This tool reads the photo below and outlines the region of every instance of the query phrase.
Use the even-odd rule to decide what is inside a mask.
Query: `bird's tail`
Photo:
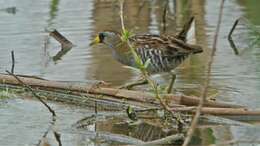
[[[187,41],[187,35],[191,27],[194,20],[194,16],[192,17],[191,17],[189,21],[185,24],[183,28],[179,33],[177,36],[177,38],[185,42]]]

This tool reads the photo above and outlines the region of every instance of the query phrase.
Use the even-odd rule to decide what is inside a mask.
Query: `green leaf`
[[[125,29],[123,30],[122,31],[121,38],[123,42],[124,40],[124,42],[128,41],[128,40],[133,34],[133,33]]]
[[[125,68],[133,70],[137,72],[141,72],[140,69],[134,67],[128,66],[122,66]]]
[[[149,59],[145,61],[144,66],[145,69],[147,69],[151,62],[151,61],[150,57]]]

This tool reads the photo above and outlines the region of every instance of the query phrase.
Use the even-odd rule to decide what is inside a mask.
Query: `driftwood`
[[[120,99],[140,102],[147,103],[151,103],[158,104],[158,102],[153,98],[153,94],[141,91],[133,91],[124,89],[120,89],[105,87],[99,87],[95,85],[86,85],[64,82],[52,81],[35,78],[34,78],[27,76],[19,76],[19,80],[20,79],[26,84],[34,88],[37,88],[45,90],[52,91],[53,89],[69,91],[74,92],[85,93],[99,95],[104,95],[111,96],[115,98]],[[169,104],[168,102],[169,107],[173,107],[177,104],[181,105],[196,106],[199,102],[199,98],[194,96],[190,96],[182,95],[178,96],[171,94],[166,94],[165,96],[169,102]],[[242,106],[224,103],[222,102],[207,101],[204,103],[204,107],[209,107],[230,108],[241,108]],[[13,77],[9,75],[5,74],[0,74],[0,84],[20,85],[20,83]]]

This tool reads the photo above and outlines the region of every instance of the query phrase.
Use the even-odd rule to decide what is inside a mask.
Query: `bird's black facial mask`
[[[99,33],[96,37],[90,44],[90,46],[100,43],[103,43],[105,37],[104,33]]]
[[[105,37],[104,33],[99,33],[99,37],[98,35],[99,39],[99,43],[103,43]]]

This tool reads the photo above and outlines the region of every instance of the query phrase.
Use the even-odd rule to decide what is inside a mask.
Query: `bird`
[[[186,43],[186,36],[192,22],[194,18],[191,18],[189,22],[185,25],[183,29],[179,34],[174,36],[172,35],[143,34],[132,35],[128,39],[129,44],[122,40],[121,34],[117,32],[113,31],[105,31],[99,32],[95,39],[91,42],[91,46],[95,44],[103,44],[112,50],[112,56],[118,61],[124,65],[137,68],[137,65],[134,57],[131,53],[130,46],[134,49],[137,55],[139,56],[143,63],[149,59],[150,62],[147,68],[147,72],[150,74],[155,74],[165,72],[169,72],[174,69],[182,63],[188,56],[193,54],[202,53],[203,51],[202,47],[198,45],[190,44]],[[168,91],[169,93],[171,90],[172,86],[170,83]],[[175,76],[171,79],[175,81]]]

